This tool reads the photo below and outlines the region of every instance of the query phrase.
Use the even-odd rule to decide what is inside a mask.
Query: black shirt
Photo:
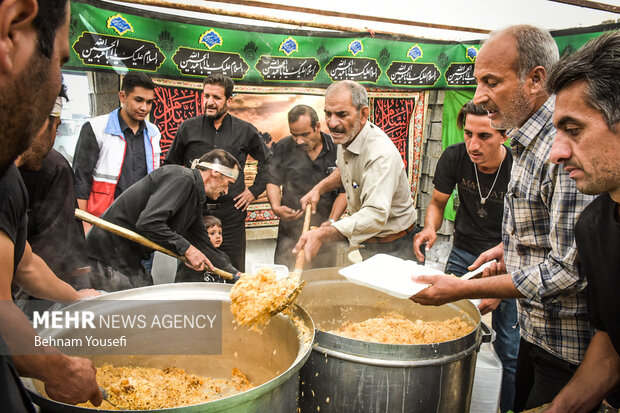
[[[191,244],[203,252],[215,266],[225,270],[230,270],[227,263],[211,244],[202,219],[202,209],[206,198],[204,186],[200,172],[175,165],[167,165],[152,172],[118,197],[100,218],[141,234],[150,240],[180,255],[184,254]],[[141,261],[148,258],[153,250],[94,226],[87,236],[88,251],[90,257],[129,276],[135,275],[141,271]]]
[[[588,279],[588,308],[589,316],[592,326],[598,330],[602,330],[608,333],[616,351],[620,354],[620,306],[617,293],[620,289],[620,225],[614,217],[615,209],[617,205],[611,198],[608,192],[599,196],[587,206],[581,214],[575,227],[575,235],[579,258],[579,265],[580,273]]]
[[[245,188],[243,171],[248,154],[258,161],[258,170],[253,185],[248,189],[256,198],[265,190],[271,154],[269,149],[254,126],[229,114],[226,114],[219,129],[215,129],[213,121],[206,116],[202,115],[185,120],[180,126],[165,159],[165,163],[190,166],[192,161],[199,158],[206,153],[215,149],[223,149],[231,153],[237,160],[241,166],[239,176],[235,183],[230,187],[227,195],[219,198],[215,201],[209,200],[209,202],[222,203],[229,203],[239,194],[243,192]]]
[[[118,115],[120,128],[123,132],[127,144],[126,149],[125,156],[118,184],[115,191],[115,198],[119,196],[124,190],[138,181],[148,174],[146,161],[145,144],[144,130],[146,126],[144,122],[140,122],[135,134],[123,119],[119,110]]]
[[[14,244],[14,257],[13,274],[15,274],[19,263],[21,260],[25,249],[27,233],[27,216],[26,211],[28,203],[27,191],[17,167],[12,163],[0,178],[0,230],[4,231]]]
[[[144,130],[146,126],[144,122],[140,122],[137,132],[134,134],[124,121],[119,110],[118,115],[119,123],[126,142],[125,154],[118,182],[115,191],[115,198],[132,185],[147,175],[147,171],[144,137]],[[91,190],[93,170],[99,158],[99,147],[90,122],[86,122],[82,127],[75,151],[73,166],[75,173],[75,191],[78,199],[89,199]]]
[[[281,204],[296,210],[301,208],[300,199],[319,182],[326,177],[335,169],[337,153],[336,146],[329,135],[321,132],[323,148],[314,161],[309,157],[307,152],[290,136],[279,141],[272,146],[273,154],[270,171],[269,183],[282,186],[282,197]],[[317,206],[317,212],[312,218],[312,225],[319,225],[328,219],[334,201],[338,194],[337,190],[322,195]]]
[[[20,168],[20,172],[28,192],[29,205],[28,210],[28,240],[34,253],[41,257],[57,276],[66,281],[71,279],[77,269],[88,266],[88,260],[85,237],[82,223],[75,218],[74,211],[77,207],[77,203],[74,191],[74,178],[73,171],[65,158],[57,150],[51,149],[38,171],[29,171]]]
[[[32,403],[16,369],[8,347],[0,335],[0,401],[2,401],[2,407],[3,411],[14,413],[35,413],[38,411]]]
[[[596,329],[607,333],[616,352],[620,355],[620,305],[618,299],[618,292],[620,288],[620,224],[615,217],[615,210],[619,206],[611,198],[608,192],[598,197],[584,209],[579,218],[575,227],[575,238],[579,256],[578,263],[579,273],[587,278],[588,310],[591,325]],[[616,407],[620,407],[620,391],[607,397],[608,402]]]
[[[438,162],[433,181],[436,190],[445,194],[451,194],[456,184],[460,203],[455,220],[454,246],[472,254],[477,255],[498,244],[502,241],[501,235],[503,214],[503,202],[510,178],[512,163],[512,153],[507,149],[493,191],[482,206],[473,163],[467,152],[465,143],[461,142],[450,146],[443,152]],[[486,197],[492,187],[497,171],[490,174],[481,173],[478,169],[478,176],[480,183],[482,196]]]
[[[14,275],[25,250],[27,227],[27,217],[26,210],[28,202],[27,193],[20,174],[16,166],[11,164],[0,178],[0,230],[4,231],[12,241],[14,245],[13,274]],[[36,412],[15,368],[9,349],[0,335],[0,398],[4,410],[12,412]],[[7,263],[0,263],[1,266]]]

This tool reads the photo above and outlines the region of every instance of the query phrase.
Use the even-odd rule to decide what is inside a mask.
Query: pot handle
[[[491,343],[495,341],[496,337],[496,333],[493,329],[488,326],[483,322],[481,322],[481,328],[483,333],[481,338],[481,342],[484,343]]]

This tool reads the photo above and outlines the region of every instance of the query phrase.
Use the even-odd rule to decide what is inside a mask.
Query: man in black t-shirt
[[[618,295],[620,288],[620,105],[620,32],[616,31],[604,34],[588,43],[576,52],[557,63],[549,77],[548,89],[557,95],[553,121],[557,128],[557,133],[550,155],[550,161],[563,165],[581,193],[600,196],[584,209],[575,227],[575,236],[579,258],[579,271],[588,281],[588,312],[590,321],[596,332],[589,345],[581,364],[570,381],[556,397],[547,412],[586,412],[597,408],[602,403],[617,410],[602,407],[597,411],[617,411],[620,406],[620,303]]]
[[[492,128],[486,111],[470,101],[464,105],[458,115],[458,126],[464,129],[464,142],[452,145],[445,149],[438,162],[433,182],[435,186],[431,200],[426,213],[424,229],[414,237],[414,251],[420,261],[425,260],[421,247],[425,244],[428,252],[437,239],[437,232],[441,226],[446,205],[456,185],[458,189],[459,205],[455,220],[454,244],[445,267],[445,273],[461,276],[466,273],[480,254],[502,242],[501,236],[504,198],[510,178],[513,154],[502,144],[507,140],[505,132]],[[509,410],[514,400],[514,378],[518,351],[519,333],[515,299],[484,299],[478,307],[483,314],[493,310],[493,327],[497,333],[494,347],[504,367],[501,400],[502,412]]]
[[[174,140],[166,156],[165,163],[189,166],[193,160],[214,149],[224,149],[235,157],[241,166],[239,178],[230,189],[229,193],[215,200],[208,198],[205,204],[204,215],[213,215],[220,219],[223,225],[223,242],[220,248],[230,257],[233,265],[241,271],[245,271],[245,258],[246,244],[245,221],[247,208],[265,189],[269,167],[271,152],[254,126],[228,113],[228,106],[232,101],[234,83],[230,77],[218,74],[205,77],[203,84],[203,114],[186,120],[180,125]],[[258,170],[253,184],[249,187],[245,186],[243,173],[248,154],[258,161]]]
[[[33,349],[35,332],[28,320],[12,301],[11,288],[15,268],[33,259],[25,240],[27,198],[19,173],[13,163],[16,157],[28,147],[48,116],[60,89],[60,67],[69,57],[68,37],[70,17],[69,2],[65,0],[25,1],[0,2],[0,61],[0,170],[0,209],[5,217],[0,219],[0,335],[0,404],[4,412],[34,412],[35,408],[28,396],[19,376],[36,378],[43,381],[48,396],[65,403],[77,403],[91,400],[95,406],[101,405],[101,394],[96,383],[94,367],[88,359],[65,356],[53,347],[43,346]]]
[[[31,247],[33,253],[40,257],[56,276],[76,289],[91,287],[88,278],[88,258],[82,223],[75,218],[74,213],[77,203],[74,193],[72,168],[63,156],[52,148],[61,119],[63,100],[67,99],[66,90],[64,84],[53,110],[44,126],[38,133],[30,147],[15,161],[27,190],[28,202],[28,231],[27,240]],[[54,302],[41,300],[21,288],[13,294],[19,307],[30,317],[35,309],[40,311],[52,306]]]
[[[29,149],[21,155],[16,163],[28,192],[28,240],[34,253],[41,257],[54,273],[58,277],[76,288],[85,288],[90,286],[88,279],[88,258],[84,230],[81,222],[75,218],[74,211],[77,205],[74,189],[74,177],[72,167],[61,154],[52,148],[61,119],[63,100],[68,100],[64,84],[46,126],[42,128]]]
[[[336,167],[336,146],[329,135],[322,132],[316,111],[312,107],[305,105],[297,105],[288,112],[288,121],[291,135],[274,144],[271,171],[267,185],[267,195],[273,211],[280,217],[274,263],[286,265],[292,270],[295,260],[292,250],[301,234],[304,220],[304,213],[301,209],[300,199],[319,182],[330,174]],[[330,223],[338,219],[346,208],[346,198],[344,193],[338,195],[338,190],[322,194],[317,205],[316,214],[312,215],[311,226],[319,226],[326,222]],[[336,266],[334,248],[322,248],[311,263],[312,268]]]
[[[20,167],[20,171],[28,192],[29,203],[28,214],[28,239],[35,253],[40,255],[57,276],[76,288],[84,288],[89,286],[88,275],[88,260],[84,230],[82,223],[75,218],[74,211],[77,206],[73,182],[73,171],[71,166],[63,156],[52,148],[44,159],[41,169],[34,171]]]

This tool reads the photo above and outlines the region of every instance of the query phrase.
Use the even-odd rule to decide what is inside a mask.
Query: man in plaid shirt
[[[575,184],[564,169],[547,161],[556,132],[552,122],[555,98],[545,91],[547,73],[559,57],[556,43],[547,31],[529,26],[513,26],[490,35],[478,54],[474,74],[478,84],[473,102],[487,109],[492,127],[504,129],[512,128],[508,133],[514,158],[510,184],[504,205],[503,243],[481,255],[471,268],[494,258],[501,263],[490,272],[502,275],[474,280],[463,280],[446,277],[420,276],[415,281],[430,283],[429,287],[411,299],[424,304],[441,304],[462,298],[517,297],[521,337],[516,374],[514,411],[520,411],[550,402],[572,376],[583,356],[593,333],[588,321],[585,289],[586,281],[577,271],[574,226],[581,212],[594,197],[578,193]]]

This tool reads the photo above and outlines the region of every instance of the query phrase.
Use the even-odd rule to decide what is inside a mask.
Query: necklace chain
[[[480,201],[481,205],[485,205],[486,201],[489,197],[495,185],[499,175],[503,161],[505,157],[505,153],[501,160],[497,171],[492,185],[489,191],[486,196],[487,197],[483,197],[481,191],[481,187],[479,181],[477,170],[477,166],[478,165],[474,164],[474,168],[478,190],[480,198]]]

